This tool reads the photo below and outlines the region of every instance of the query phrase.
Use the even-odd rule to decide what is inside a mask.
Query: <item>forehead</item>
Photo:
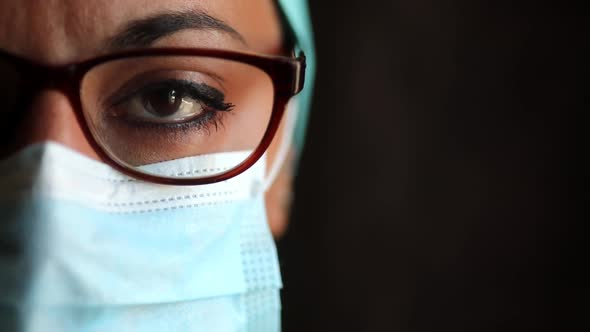
[[[94,0],[90,1],[70,0],[0,0],[0,49],[41,62],[55,64],[71,62],[105,53],[105,44],[132,22],[163,14],[178,13],[202,13],[224,23],[243,37],[244,44],[230,34],[213,29],[182,29],[156,41],[154,45],[173,47],[210,47],[236,49],[245,49],[262,53],[278,53],[281,45],[281,32],[273,0]]]

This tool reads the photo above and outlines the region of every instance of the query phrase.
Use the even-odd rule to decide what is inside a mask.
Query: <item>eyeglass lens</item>
[[[203,178],[223,173],[245,161],[261,142],[270,120],[274,102],[274,91],[272,79],[262,70],[244,63],[214,58],[195,56],[145,56],[115,60],[98,65],[89,71],[81,81],[80,92],[83,111],[92,134],[105,151],[118,163],[144,173],[161,177],[188,178]]]

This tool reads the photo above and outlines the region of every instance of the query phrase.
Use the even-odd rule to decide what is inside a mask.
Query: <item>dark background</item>
[[[318,58],[317,89],[296,185],[296,194],[289,232],[279,243],[284,282],[283,299],[283,331],[590,331],[590,313],[585,230],[576,213],[574,187],[579,187],[580,175],[573,170],[579,155],[585,155],[574,133],[582,123],[578,116],[583,109],[581,79],[586,78],[580,50],[587,47],[588,37],[582,33],[582,9],[569,2],[452,0],[311,1]]]

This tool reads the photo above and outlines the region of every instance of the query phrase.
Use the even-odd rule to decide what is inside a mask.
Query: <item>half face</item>
[[[246,65],[208,58],[163,57],[127,59],[102,65],[89,72],[83,81],[80,93],[87,122],[97,140],[118,158],[134,167],[204,154],[253,150],[260,141],[272,110],[272,82],[264,73]],[[150,1],[92,1],[56,0],[44,1],[26,0],[22,1],[0,1],[0,49],[41,64],[56,65],[79,62],[89,58],[135,48],[163,47],[168,48],[214,48],[270,54],[281,54],[281,31],[272,0]],[[48,89],[35,95],[25,110],[10,110],[11,118],[20,119],[17,125],[3,120],[3,152],[38,141],[49,140],[58,141],[94,158],[99,158],[85,137],[78,119],[69,110],[71,101],[57,91]],[[7,90],[13,83],[5,80],[2,84]]]

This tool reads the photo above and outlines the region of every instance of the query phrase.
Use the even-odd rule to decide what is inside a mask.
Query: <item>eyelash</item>
[[[235,105],[224,102],[225,96],[221,92],[214,88],[202,83],[195,83],[191,81],[171,79],[150,84],[136,89],[129,93],[117,94],[114,101],[108,103],[110,108],[116,107],[130,101],[134,98],[140,98],[141,95],[160,88],[181,89],[189,97],[202,102],[205,109],[204,114],[188,121],[180,123],[158,123],[143,121],[132,121],[128,120],[124,121],[125,125],[135,128],[140,128],[164,130],[177,131],[185,131],[194,130],[203,131],[208,135],[213,127],[217,131],[219,126],[223,126],[222,118],[233,110]]]

